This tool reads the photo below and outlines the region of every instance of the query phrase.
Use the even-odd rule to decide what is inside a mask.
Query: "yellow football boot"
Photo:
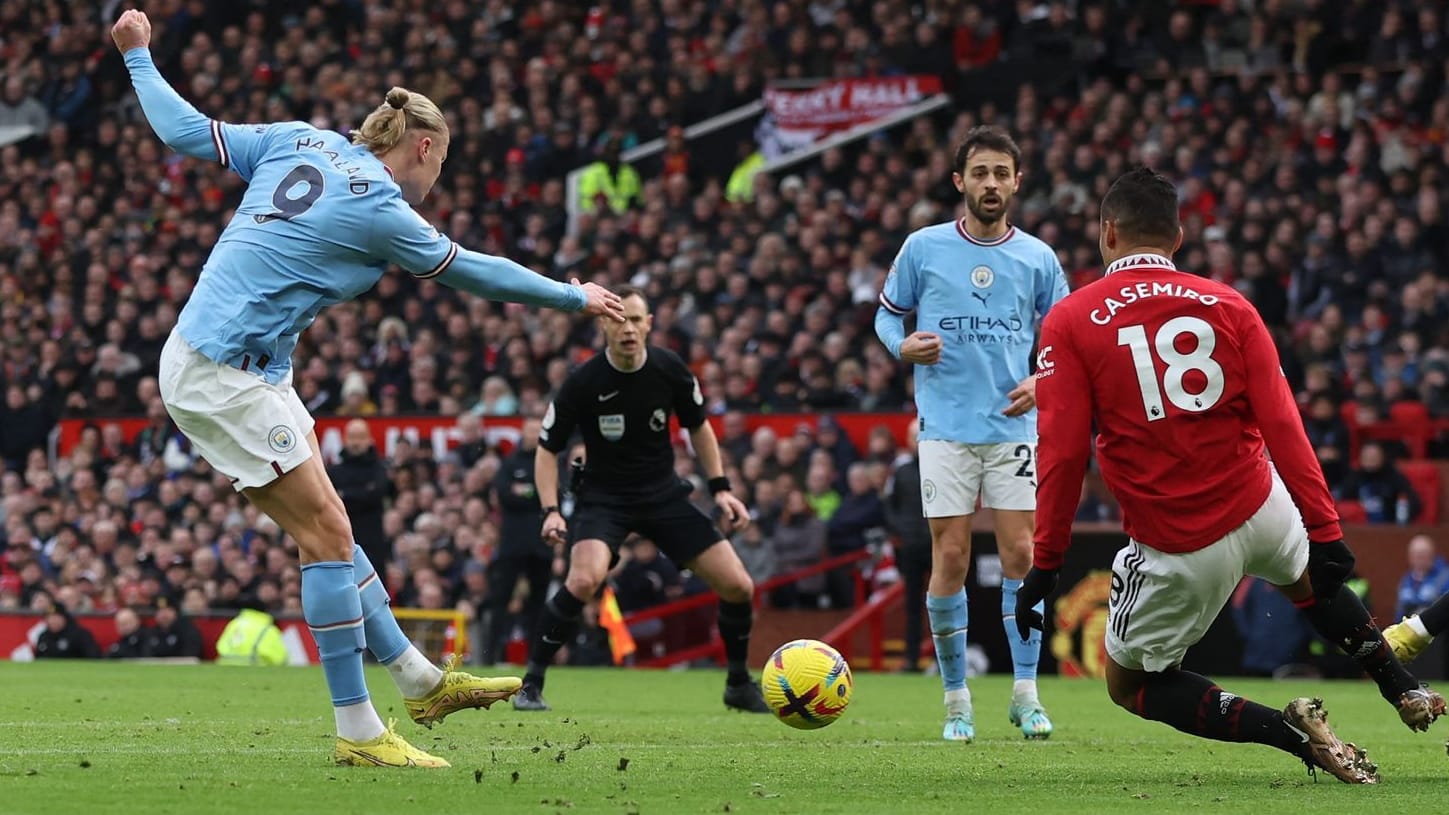
[[[457,670],[458,660],[455,655],[449,657],[443,666],[444,678],[427,696],[417,699],[404,699],[405,708],[414,722],[428,728],[453,713],[465,709],[490,707],[493,703],[511,698],[521,688],[522,680],[516,677],[479,677]]]
[[[1417,658],[1422,651],[1432,643],[1434,637],[1424,637],[1418,634],[1408,623],[1409,617],[1383,630],[1383,634],[1400,663],[1406,664]]]
[[[342,738],[337,739],[334,754],[336,764],[344,766],[410,767],[427,768],[447,768],[451,766],[449,762],[415,747],[394,732],[395,720],[389,719],[386,731],[376,738],[368,741],[357,742]]]

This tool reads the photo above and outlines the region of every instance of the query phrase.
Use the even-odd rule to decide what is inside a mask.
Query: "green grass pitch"
[[[1110,705],[1099,682],[1046,679],[1041,690],[1058,730],[1048,742],[1025,742],[1005,721],[1009,677],[973,679],[978,741],[970,746],[940,742],[941,690],[935,677],[857,674],[853,705],[840,722],[816,732],[798,732],[768,718],[724,711],[721,673],[559,669],[549,676],[550,714],[523,714],[505,705],[457,714],[429,732],[407,721],[396,692],[381,669],[369,669],[374,699],[408,739],[451,760],[452,770],[388,770],[331,767],[332,722],[320,670],[92,664],[0,663],[0,808],[7,815],[143,813],[615,813],[861,813],[1252,812],[1440,812],[1449,790],[1444,721],[1427,734],[1410,734],[1368,683],[1224,682],[1225,687],[1278,707],[1294,695],[1323,694],[1339,734],[1367,746],[1385,780],[1379,788],[1350,788],[1321,773],[1316,784],[1294,759],[1265,747],[1210,743],[1134,718]]]

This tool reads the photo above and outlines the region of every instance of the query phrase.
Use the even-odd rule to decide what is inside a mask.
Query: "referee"
[[[646,344],[652,321],[644,294],[633,286],[616,287],[626,318],[621,322],[599,321],[606,338],[605,352],[593,358],[565,379],[544,417],[535,462],[535,479],[543,514],[542,537],[558,545],[571,540],[570,565],[563,587],[548,599],[534,630],[526,676],[513,705],[520,710],[549,710],[542,696],[545,672],[561,645],[571,640],[584,604],[596,595],[628,534],[636,533],[653,541],[673,562],[700,575],[720,596],[718,623],[729,666],[723,700],[726,707],[757,713],[769,712],[746,664],[752,617],[753,582],[728,541],[712,521],[689,502],[690,485],[676,475],[668,422],[672,412],[688,430],[725,525],[732,532],[748,524],[748,511],[724,476],[718,443],[705,415],[703,397],[695,377],[676,353]],[[558,454],[565,451],[576,428],[585,443],[586,463],[570,527],[558,507]]]

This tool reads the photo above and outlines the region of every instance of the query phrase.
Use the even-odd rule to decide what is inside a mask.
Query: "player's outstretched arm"
[[[419,279],[435,279],[446,285],[484,298],[600,315],[622,320],[622,303],[616,295],[595,284],[567,284],[547,278],[511,260],[464,249],[434,228],[404,201],[399,194],[381,202],[373,215],[370,251],[376,256],[397,264]]]
[[[615,294],[594,283],[581,284],[577,279],[567,284],[552,280],[506,258],[483,254],[458,247],[454,258],[438,276],[438,280],[446,285],[492,300],[503,300],[570,311],[578,311],[623,321],[622,301]]]
[[[159,73],[149,51],[151,25],[144,12],[129,10],[123,13],[112,29],[113,38],[122,53],[143,111],[154,132],[167,146],[184,155],[220,162],[219,137],[213,121],[199,112],[170,86]]]
[[[455,247],[455,256],[437,276],[438,281],[451,287],[491,300],[509,301],[570,311],[581,311],[587,304],[587,297],[581,287],[558,282],[538,274],[507,258],[493,256]]]

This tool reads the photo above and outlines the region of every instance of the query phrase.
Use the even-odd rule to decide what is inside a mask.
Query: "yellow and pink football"
[[[839,652],[824,642],[810,639],[801,639],[785,643],[772,654],[762,672],[761,683],[764,699],[780,721],[794,728],[808,730],[821,728],[835,721],[844,713],[851,699],[853,682],[849,666]]]

